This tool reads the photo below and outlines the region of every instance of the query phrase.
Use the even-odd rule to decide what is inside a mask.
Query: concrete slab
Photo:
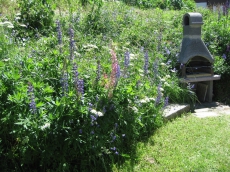
[[[203,102],[205,103],[196,104],[194,113],[192,114],[199,118],[212,117],[214,117],[222,115],[230,115],[230,106],[222,104],[218,102],[213,102],[207,103],[209,102]],[[188,104],[169,104],[163,111],[163,116],[166,120],[170,120],[175,118],[179,116],[184,113],[186,113],[190,111],[190,105]]]
[[[222,104],[223,103],[215,102],[209,102],[211,103],[204,102],[206,103],[196,104],[195,110],[196,111],[192,114],[200,118],[209,117],[213,117],[223,115],[230,115],[230,106]]]
[[[204,112],[200,113],[194,113],[195,116],[201,118],[210,117],[219,116],[219,114],[215,112]]]
[[[190,111],[190,105],[188,104],[171,104],[169,105],[165,108],[163,112],[163,116],[166,120],[170,120],[175,118],[179,116],[184,113],[186,113]]]
[[[210,111],[210,108],[201,108],[199,109],[195,109],[195,113],[199,113],[206,112]]]

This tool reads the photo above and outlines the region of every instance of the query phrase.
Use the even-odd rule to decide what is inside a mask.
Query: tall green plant
[[[35,32],[35,30],[39,30],[37,31],[44,33],[48,31],[53,25],[53,19],[54,13],[53,9],[51,5],[52,0],[19,0],[19,6],[21,14],[21,22],[27,25],[27,28]]]

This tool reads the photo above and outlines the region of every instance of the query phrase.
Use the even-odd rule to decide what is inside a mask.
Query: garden
[[[158,1],[96,1],[48,0],[44,1],[34,0],[28,0],[8,1],[0,0],[0,115],[0,168],[4,171],[112,171],[114,165],[119,166],[136,156],[138,144],[149,139],[157,129],[164,125],[163,110],[170,103],[189,103],[192,107],[197,99],[195,94],[190,87],[181,86],[178,76],[177,62],[182,38],[182,18],[185,13],[193,11],[199,12],[203,15],[202,38],[215,59],[214,72],[221,75],[221,81],[214,81],[214,99],[230,105],[230,91],[227,87],[230,74],[229,59],[230,43],[228,11],[212,11],[208,9],[196,8],[194,2],[190,0]]]

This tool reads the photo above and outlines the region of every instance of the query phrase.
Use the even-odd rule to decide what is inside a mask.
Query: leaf
[[[55,91],[51,88],[53,87],[47,86],[44,90],[45,93],[53,93]]]
[[[130,158],[130,155],[126,154],[121,154],[121,156],[126,158]]]
[[[55,103],[56,106],[60,106],[61,104],[57,99]]]
[[[12,73],[12,77],[14,80],[18,80],[20,77],[20,75],[18,71],[14,71],[13,75]]]
[[[49,101],[48,102],[52,101],[52,98],[50,97],[45,97],[45,100]]]
[[[13,124],[20,125],[25,124],[22,122],[18,122]]]
[[[41,107],[45,104],[42,102],[40,102],[36,104],[36,107]]]

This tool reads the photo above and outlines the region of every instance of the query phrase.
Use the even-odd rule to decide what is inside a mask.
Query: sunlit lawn
[[[130,161],[125,163],[125,165],[119,168],[114,167],[114,171],[187,171],[226,171],[230,169],[230,116],[224,116],[205,118],[201,119],[190,115],[188,115],[168,123],[157,131],[146,143],[139,143],[137,151],[137,157],[140,157],[132,162]]]

